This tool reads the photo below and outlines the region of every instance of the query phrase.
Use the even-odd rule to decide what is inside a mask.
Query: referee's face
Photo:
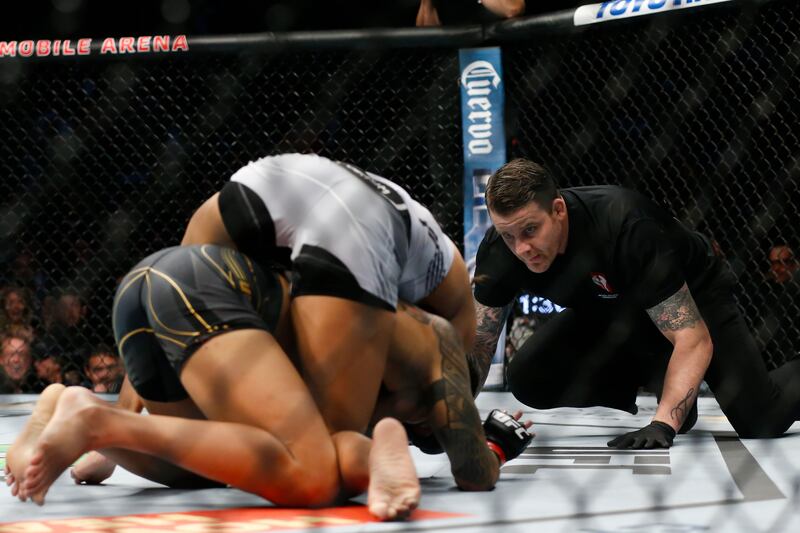
[[[548,270],[558,254],[563,253],[566,247],[568,230],[568,223],[566,206],[562,198],[556,198],[553,203],[553,207],[550,213],[543,209],[535,202],[531,202],[519,209],[507,215],[501,215],[490,210],[490,216],[495,228],[514,255],[522,261],[528,269],[536,273],[542,273]]]

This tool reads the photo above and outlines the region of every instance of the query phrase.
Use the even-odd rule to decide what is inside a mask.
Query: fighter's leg
[[[12,495],[24,499],[24,492],[20,492],[21,487],[24,486],[25,471],[29,463],[37,441],[42,432],[51,419],[58,400],[65,388],[62,384],[52,384],[43,391],[38,399],[30,418],[19,435],[6,453],[5,478],[6,484],[10,486]]]
[[[102,448],[113,462],[149,479],[175,487],[192,488],[215,486],[219,485],[155,456],[149,455],[150,450],[132,445],[127,449],[114,447],[114,443],[121,442],[120,446],[125,446],[127,442],[136,440],[136,432],[147,438],[147,429],[151,424],[160,425],[161,432],[168,432],[170,425],[176,431],[181,431],[181,423],[171,422],[182,418],[143,416],[111,406],[83,387],[68,387],[61,396],[52,417],[34,446],[30,461],[25,471],[25,481],[20,491],[23,498],[29,497],[37,503],[42,504],[49,487],[64,470],[85,452]],[[105,436],[107,432],[112,433],[112,437]],[[105,442],[111,443],[108,447]]]
[[[101,468],[105,465],[111,465],[112,473],[114,466],[118,465],[132,473],[154,482],[174,488],[204,488],[221,486],[224,484],[206,478],[154,455],[121,448],[105,448],[99,451],[93,451],[88,454],[87,459],[95,455],[99,458],[95,464],[96,470],[88,472],[99,477],[103,472]],[[207,420],[191,399],[187,399],[171,402],[156,402],[142,399],[142,406],[146,408],[149,415],[158,415],[198,420]],[[76,482],[81,482],[76,476],[75,471],[86,459],[84,459],[72,468],[71,475]],[[105,478],[99,478],[94,484],[102,482]],[[88,480],[84,483],[92,484],[92,480]],[[128,413],[138,411],[127,409]],[[117,405],[118,409],[123,410],[121,406]]]
[[[450,459],[452,472],[459,487],[466,490],[490,490],[499,477],[499,462],[487,446],[481,420],[473,399],[467,362],[460,338],[454,327],[445,319],[425,312],[415,306],[400,304],[398,311],[384,382],[387,389],[395,397],[394,408],[401,420],[423,423],[430,427]]]
[[[202,345],[186,363],[181,376],[183,385],[208,420],[195,420],[154,415],[143,416],[97,404],[84,394],[63,395],[53,417],[40,438],[26,473],[26,491],[40,501],[55,478],[81,454],[90,449],[123,448],[156,456],[199,475],[255,493],[277,504],[303,506],[320,505],[331,502],[340,487],[333,443],[311,397],[294,368],[269,334],[261,330],[238,330],[214,337]]]
[[[375,405],[386,363],[389,347],[395,324],[395,313],[342,298],[311,295],[303,295],[293,299],[291,303],[291,315],[295,330],[298,354],[302,366],[304,378],[325,420],[332,432],[347,430],[362,432],[366,429]]]
[[[182,373],[182,382],[204,413],[211,419],[220,419],[265,428],[284,442],[291,456],[262,448],[259,456],[264,463],[260,472],[245,465],[243,473],[254,477],[256,488],[247,488],[244,483],[225,482],[262,495],[273,502],[300,505],[318,505],[331,502],[338,491],[363,492],[365,480],[369,477],[370,511],[380,519],[392,519],[405,514],[419,502],[419,483],[407,449],[405,432],[388,429],[375,435],[374,442],[354,431],[340,430],[331,437],[308,390],[287,358],[281,357],[281,365],[266,364],[263,349],[260,359],[230,363],[227,356],[195,354],[189,362],[196,361],[191,374],[187,374],[188,368]],[[255,344],[249,335],[234,336],[227,333],[228,343],[224,352],[217,348],[216,353],[243,353]],[[214,382],[219,384],[221,375],[225,374],[223,382],[233,384],[232,398],[220,401],[219,395],[227,396],[224,386],[211,387],[203,384],[208,374],[215,376]],[[282,460],[290,464],[284,468],[273,468],[271,464]],[[250,333],[260,334],[277,348],[272,338],[250,329]],[[263,393],[253,395],[253,389],[261,386]],[[369,450],[369,463],[365,464],[365,450]],[[274,406],[274,410],[264,409],[265,405]],[[404,446],[399,450],[397,442],[402,442]]]
[[[306,295],[293,298],[291,306],[292,321],[295,327],[298,352],[305,379],[330,430],[334,433],[344,487],[351,491],[364,481],[363,467],[351,452],[360,448],[357,442],[349,446],[342,443],[342,436],[364,431],[373,412],[385,367],[389,344],[394,330],[395,313],[344,299],[324,296]],[[368,501],[371,512],[383,520],[401,517],[416,506],[419,500],[419,483],[409,453],[406,434],[402,427],[387,420],[377,424],[370,455]]]
[[[386,520],[404,518],[418,506],[420,498],[420,485],[413,462],[409,453],[407,435],[403,427],[395,418],[383,418],[373,429],[373,441],[369,457],[369,468],[370,476],[368,494],[368,506],[371,513],[378,518]]]
[[[90,452],[71,468],[70,474],[74,481],[79,484],[100,484],[112,475],[116,466],[115,462],[98,451]],[[141,399],[135,392],[126,374],[115,405],[119,408],[135,412],[141,412],[144,405]]]

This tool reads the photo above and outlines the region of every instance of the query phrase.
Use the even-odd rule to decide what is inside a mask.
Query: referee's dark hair
[[[540,208],[548,213],[552,212],[553,200],[559,196],[558,188],[554,178],[542,165],[528,160],[519,158],[508,162],[496,171],[488,180],[485,197],[489,210],[501,215],[508,215],[523,207],[532,201],[536,202]]]

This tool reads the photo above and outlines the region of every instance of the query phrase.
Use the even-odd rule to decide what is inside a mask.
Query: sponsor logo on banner
[[[189,50],[188,40],[185,35],[172,36],[168,35],[146,35],[135,37],[108,37],[101,40],[89,38],[54,40],[47,39],[11,41],[0,41],[0,58],[13,57],[82,56],[98,53],[100,55],[122,55],[129,54],[185,52]]]
[[[504,108],[501,51],[499,47],[464,49],[459,51],[460,76],[459,81],[461,97],[463,158],[464,164],[463,182],[464,206],[464,258],[471,274],[474,273],[477,249],[486,231],[491,225],[485,200],[485,190],[490,175],[506,162],[506,155],[503,116]],[[487,388],[502,387],[504,383],[504,362],[505,336],[503,332],[486,381]]]
[[[611,0],[605,2],[580,6],[574,11],[574,25],[579,26],[619,19],[690,8],[731,1],[732,0]]]
[[[475,254],[484,234],[491,224],[485,202],[485,190],[488,179],[492,173],[506,162],[506,156],[503,117],[504,96],[503,92],[501,54],[499,47],[460,50],[460,84],[462,115],[462,133],[464,168],[463,180],[464,196],[464,257],[472,273],[474,269]]]
[[[145,533],[149,531],[160,532],[206,533],[211,532],[250,532],[300,530],[333,530],[337,527],[361,525],[378,521],[362,506],[352,506],[317,510],[301,509],[284,509],[268,507],[258,508],[236,508],[212,511],[201,511],[120,516],[77,518],[0,523],[0,533],[60,533],[84,531],[111,532],[118,531]],[[417,509],[412,513],[412,520],[423,520],[464,517],[469,515],[450,513],[442,513]]]
[[[461,84],[466,92],[468,113],[466,117],[467,135],[466,133],[467,148],[469,155],[491,155],[494,147],[492,143],[493,119],[492,101],[490,97],[492,92],[499,89],[501,79],[494,65],[488,61],[481,60],[470,63],[463,71],[461,75]],[[502,113],[502,109],[495,109],[495,113]]]

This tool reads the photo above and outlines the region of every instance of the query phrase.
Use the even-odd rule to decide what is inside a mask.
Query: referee
[[[670,447],[676,434],[688,431],[697,419],[695,400],[701,381],[705,379],[731,424],[742,438],[779,437],[800,415],[800,359],[769,372],[733,296],[735,279],[726,261],[716,254],[708,238],[683,226],[661,206],[631,190],[613,186],[598,186],[558,189],[553,177],[540,165],[520,158],[501,167],[488,181],[486,199],[492,224],[477,252],[474,290],[478,336],[471,363],[485,378],[508,309],[518,291],[528,291],[568,308],[540,328],[518,351],[508,367],[508,381],[514,397],[533,408],[604,406],[636,413],[636,395],[640,385],[655,389],[659,402],[653,421],[643,428],[620,436],[607,443],[618,448]]]

